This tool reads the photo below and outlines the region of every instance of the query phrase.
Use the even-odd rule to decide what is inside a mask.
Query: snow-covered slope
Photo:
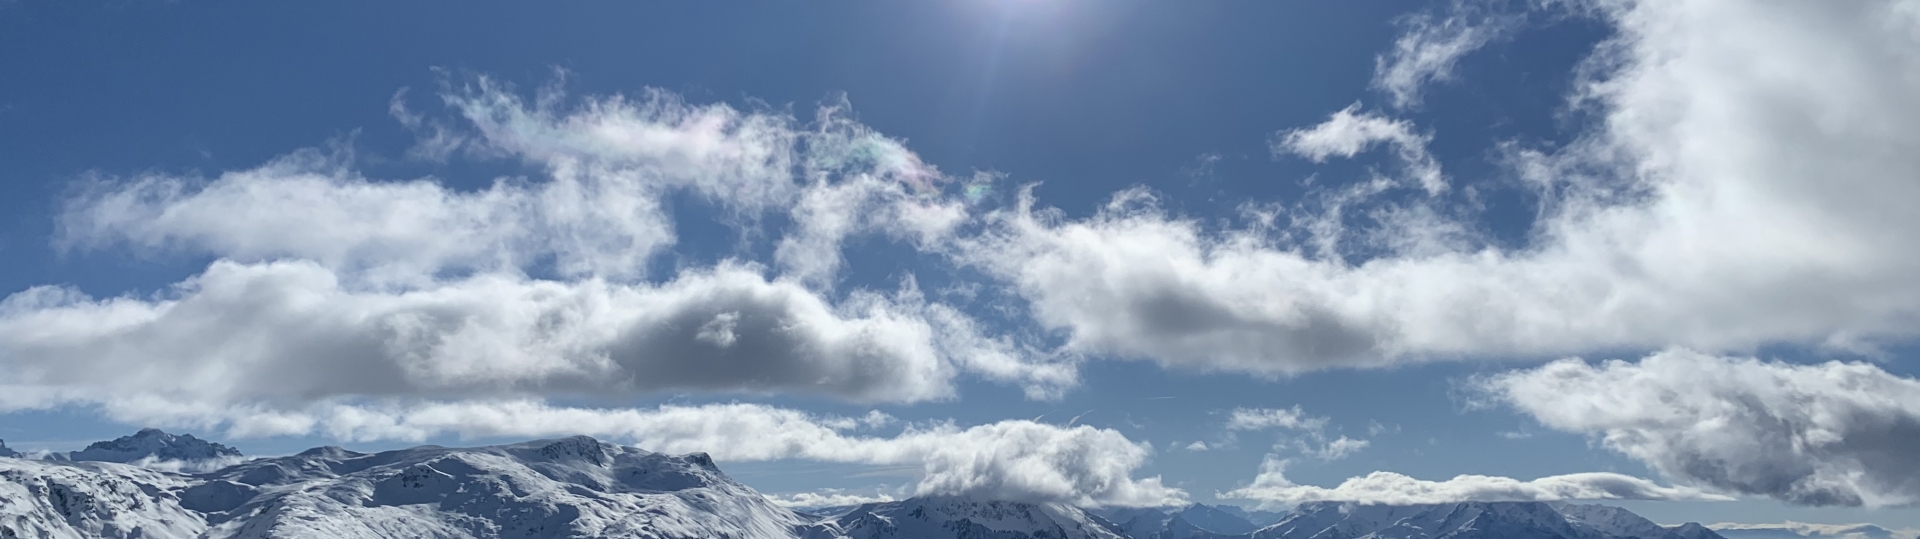
[[[721,473],[705,454],[670,456],[576,437],[469,449],[426,447],[370,454],[323,447],[287,457],[260,459],[197,475],[183,475],[99,462],[0,460],[0,537],[192,537],[235,538],[514,537],[765,538],[834,537],[825,527],[815,526]]]
[[[1674,539],[1727,539],[1711,529],[1696,522],[1690,522],[1671,527]]]
[[[1164,530],[1172,516],[1160,508],[1107,508],[1099,510],[1097,514],[1116,526],[1124,535],[1136,539],[1149,537]]]
[[[1175,514],[1181,519],[1200,529],[1219,534],[1233,535],[1248,534],[1255,530],[1259,527],[1245,519],[1216,507],[1202,504],[1192,504],[1181,509]]]
[[[1257,510],[1248,510],[1238,506],[1230,505],[1216,505],[1215,508],[1246,520],[1257,528],[1269,526],[1285,518],[1288,514],[1284,512]]]
[[[128,463],[144,460],[171,461],[211,461],[237,459],[243,456],[240,452],[228,446],[199,439],[191,435],[174,435],[155,429],[141,429],[134,435],[121,437],[113,440],[93,443],[83,450],[62,454],[55,454],[53,458],[75,461],[90,461]]]
[[[1192,504],[1169,511],[1155,508],[1117,508],[1101,510],[1098,514],[1113,524],[1127,536],[1136,539],[1205,539],[1213,537],[1245,536],[1259,527],[1221,507],[1198,504]]]
[[[1571,522],[1613,537],[1637,539],[1676,539],[1670,530],[1623,508],[1594,504],[1562,504],[1555,508]]]
[[[1063,505],[971,500],[966,497],[915,497],[897,502],[864,505],[830,522],[830,529],[820,533],[843,533],[851,539],[1127,539],[1110,522],[1077,508]]]
[[[1871,524],[1844,524],[1836,525],[1789,522],[1775,524],[1747,524],[1725,523],[1714,524],[1709,527],[1728,539],[1915,539],[1920,536],[1920,529],[1893,530]]]
[[[54,539],[195,537],[207,528],[203,517],[181,506],[175,492],[191,485],[190,478],[120,464],[89,462],[75,463],[8,458],[0,459],[0,538],[27,537]]]
[[[1536,502],[1466,502],[1450,504],[1387,506],[1364,506],[1329,503],[1304,504],[1280,522],[1251,534],[1256,539],[1447,539],[1509,538],[1532,539],[1624,539],[1637,536],[1615,534],[1619,532],[1648,533],[1637,524],[1645,520],[1624,510],[1576,509],[1579,519],[1564,515],[1548,504]],[[1652,531],[1658,539],[1673,539],[1665,528],[1652,524]]]

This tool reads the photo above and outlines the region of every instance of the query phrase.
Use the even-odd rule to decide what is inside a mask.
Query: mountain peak
[[[11,449],[6,446],[4,440],[0,440],[0,457],[17,457],[21,456],[19,453]]]
[[[82,450],[66,454],[66,460],[79,461],[97,461],[127,463],[149,458],[170,461],[195,461],[243,457],[242,453],[232,447],[200,439],[189,434],[176,435],[152,428],[142,428],[133,435],[93,443]]]
[[[1594,504],[1561,504],[1556,507],[1559,513],[1575,524],[1615,537],[1642,539],[1667,539],[1670,530],[1623,508]]]
[[[833,523],[850,539],[886,539],[960,537],[988,537],[1012,539],[1048,538],[1069,539],[1126,539],[1125,535],[1111,524],[1078,508],[1060,504],[981,500],[963,496],[927,496],[892,502],[867,504],[836,519]]]
[[[257,537],[324,537],[345,539],[408,536],[461,537],[617,537],[783,539],[814,537],[815,525],[711,468],[711,459],[693,455],[676,457],[579,437],[470,448],[418,447],[367,454],[334,447],[315,448],[293,456],[258,458],[195,474],[160,473],[138,467],[8,459],[0,464],[0,492],[22,492],[25,496],[0,496],[0,537]],[[192,445],[196,438],[145,432],[91,447],[88,451],[116,451],[124,447]]]

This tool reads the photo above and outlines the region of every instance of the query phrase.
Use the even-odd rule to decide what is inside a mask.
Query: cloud
[[[109,416],[127,422],[222,428],[233,436],[320,435],[339,440],[422,440],[436,436],[529,438],[584,434],[625,442],[647,450],[670,453],[707,452],[720,461],[806,460],[877,465],[908,465],[922,468],[913,495],[975,495],[992,499],[1098,505],[1155,506],[1185,503],[1186,492],[1163,485],[1158,477],[1131,477],[1151,457],[1151,448],[1112,430],[1084,426],[1065,427],[1014,419],[962,428],[950,423],[912,424],[890,437],[852,433],[860,419],[817,415],[759,404],[668,405],[650,409],[561,407],[530,399],[498,400],[352,402],[336,399],[299,407],[178,409],[158,402],[107,404]]]
[[[1351,158],[1381,143],[1390,146],[1413,183],[1431,195],[1438,195],[1448,187],[1438,162],[1427,149],[1432,135],[1416,133],[1411,121],[1390,119],[1373,112],[1360,113],[1356,104],[1336,112],[1325,122],[1314,127],[1281,131],[1271,143],[1275,154],[1288,153],[1309,159],[1317,163],[1332,157]]]
[[[1125,191],[1090,217],[1070,218],[1027,195],[1014,206],[988,212],[982,235],[964,240],[958,260],[1012,286],[1027,301],[1031,320],[1064,336],[1062,353],[1145,360],[1175,367],[1275,374],[1475,357],[1528,358],[1622,349],[1741,350],[1776,343],[1816,345],[1855,351],[1920,335],[1920,250],[1920,216],[1903,202],[1920,199],[1920,104],[1904,96],[1919,94],[1920,36],[1895,21],[1914,21],[1914,10],[1893,2],[1778,4],[1717,0],[1581,3],[1618,33],[1591,55],[1572,99],[1593,118],[1575,143],[1539,150],[1506,149],[1507,161],[1543,203],[1523,246],[1507,247],[1480,234],[1481,224],[1458,216],[1386,206],[1364,216],[1358,237],[1382,239],[1346,257],[1308,249],[1325,236],[1311,229],[1211,225],[1215,221],[1171,215],[1144,191]],[[1296,224],[1322,221],[1298,208],[1288,217]]]
[[[826,489],[819,492],[804,492],[785,495],[768,495],[769,500],[778,505],[795,509],[841,507],[874,503],[882,503],[895,501],[894,497],[883,492],[867,495],[848,493],[843,489]]]
[[[645,260],[675,242],[674,232],[656,197],[643,196],[643,186],[604,176],[563,175],[538,184],[502,180],[477,191],[455,191],[429,179],[382,183],[359,176],[334,156],[303,149],[253,169],[225,173],[212,180],[151,175],[118,181],[102,178],[91,183],[82,194],[69,200],[61,216],[58,243],[70,249],[101,249],[124,246],[143,251],[169,251],[217,255],[247,262],[294,258],[311,261],[375,284],[419,285],[447,272],[516,271],[551,256],[556,270],[567,277],[627,277],[645,273]]]
[[[920,315],[920,300],[859,293],[834,306],[792,282],[766,280],[753,267],[725,265],[710,271],[689,271],[661,285],[542,281],[490,273],[404,292],[367,291],[345,286],[333,271],[305,261],[250,264],[221,261],[157,298],[90,298],[70,290],[42,287],[15,294],[0,304],[0,362],[12,375],[8,385],[47,388],[103,401],[134,393],[204,403],[305,402],[339,396],[401,397],[406,396],[481,397],[546,394],[613,398],[656,390],[813,393],[860,401],[917,401],[950,397],[955,367],[946,357],[951,350]]]
[[[57,243],[69,249],[133,248],[206,254],[246,261],[305,258],[369,283],[416,285],[448,272],[489,271],[524,272],[549,260],[560,277],[626,279],[644,276],[648,260],[677,242],[663,197],[676,192],[696,194],[722,208],[721,219],[753,220],[775,211],[791,214],[796,231],[781,238],[775,258],[791,276],[810,283],[830,282],[838,268],[842,238],[871,231],[930,246],[968,217],[963,203],[936,195],[947,179],[897,142],[849,119],[844,101],[822,108],[815,123],[802,124],[785,113],[741,111],[724,104],[693,105],[666,91],[648,90],[635,99],[620,95],[570,99],[556,87],[545,88],[531,105],[507,87],[482,77],[465,87],[446,89],[441,96],[473,130],[462,144],[480,154],[522,159],[545,169],[543,178],[500,180],[483,189],[460,192],[432,178],[381,182],[361,176],[346,158],[303,149],[253,169],[230,172],[208,179],[149,174],[127,179],[96,178],[64,205]],[[394,114],[410,127],[425,121],[395,98]]]
[[[814,123],[803,124],[780,112],[745,112],[723,105],[691,105],[668,93],[571,99],[552,86],[530,102],[483,77],[440,95],[466,121],[462,152],[525,159],[546,173],[461,191],[432,178],[381,182],[352,170],[351,156],[306,150],[210,179],[156,175],[92,179],[64,206],[57,242],[66,248],[180,252],[216,258],[203,273],[150,297],[92,298],[45,286],[11,296],[0,325],[0,365],[28,373],[19,383],[58,393],[148,392],[218,405],[269,400],[303,402],[338,396],[493,396],[549,393],[606,397],[654,391],[821,394],[858,401],[916,401],[950,398],[956,371],[1021,385],[1035,399],[1058,398],[1078,382],[1072,358],[1054,359],[1006,336],[987,336],[970,314],[924,298],[909,274],[897,292],[831,291],[842,239],[871,231],[931,248],[968,216],[964,204],[939,192],[945,178],[898,143],[845,118],[845,102],[823,107]],[[734,259],[648,283],[647,265],[678,242],[662,198],[675,191],[705,196],[740,226],[770,212],[790,213],[794,230],[779,239],[773,268]],[[128,371],[200,373],[194,378],[136,388],[120,388]],[[394,96],[393,114],[411,128],[431,123]],[[286,371],[309,375],[291,383],[269,383]],[[49,363],[71,355],[78,368],[56,369]],[[86,322],[92,316],[118,317],[113,325]]]
[[[1577,360],[1562,360],[1537,368],[1511,371],[1480,381],[1480,388],[1495,401],[1514,407],[1553,429],[1597,436],[1607,447],[1645,463],[1672,480],[1733,492],[1768,496],[1799,505],[1910,506],[1920,502],[1920,462],[1912,457],[1920,451],[1920,380],[1893,375],[1872,364],[1833,362],[1803,365],[1714,356],[1671,349],[1634,362],[1610,361],[1592,364]]]
[[[1300,437],[1291,439],[1291,446],[1303,454],[1329,461],[1342,459],[1369,446],[1370,441],[1362,439],[1355,439],[1342,435],[1330,440],[1326,429],[1329,419],[1307,415],[1298,405],[1288,409],[1260,408],[1238,408],[1232,411],[1227,424],[1228,431],[1240,431],[1278,429],[1302,432]],[[1289,445],[1284,438],[1281,445]]]
[[[636,96],[616,95],[573,101],[562,90],[564,76],[540,91],[530,104],[510,87],[483,76],[457,87],[449,84],[440,97],[476,130],[475,150],[503,157],[515,157],[548,167],[553,177],[583,176],[650,189],[684,189],[743,212],[785,206],[800,194],[802,186],[793,175],[810,160],[835,157],[806,153],[807,131],[786,113],[740,110],[725,104],[692,105],[670,92],[649,88]],[[845,134],[825,128],[820,132],[830,137]],[[642,197],[653,194],[640,189],[627,196]]]
[[[1296,441],[1296,448],[1306,455],[1329,461],[1342,459],[1370,446],[1370,441],[1361,439],[1354,439],[1343,435],[1330,441],[1326,441],[1316,437],[1315,441],[1323,443],[1317,447],[1309,445],[1305,440]]]
[[[1427,481],[1392,472],[1376,471],[1365,476],[1350,478],[1333,488],[1294,484],[1283,475],[1289,461],[1269,456],[1263,463],[1260,472],[1249,486],[1222,493],[1221,497],[1254,500],[1268,507],[1324,501],[1377,505],[1435,504],[1474,501],[1648,500],[1677,501],[1732,500],[1726,497],[1683,487],[1665,487],[1648,480],[1614,473],[1583,473],[1549,476],[1526,481],[1498,476],[1462,475],[1443,481]]]
[[[1261,430],[1275,428],[1294,430],[1322,430],[1329,420],[1324,417],[1308,416],[1298,405],[1288,409],[1264,408],[1237,408],[1231,412],[1227,425],[1228,430]]]
[[[1431,83],[1451,80],[1458,61],[1467,55],[1507,36],[1525,22],[1525,17],[1487,6],[1497,4],[1472,0],[1454,0],[1443,13],[1424,12],[1402,18],[1398,23],[1405,29],[1390,51],[1377,57],[1373,86],[1387,93],[1396,107],[1405,108],[1420,105],[1422,89]]]

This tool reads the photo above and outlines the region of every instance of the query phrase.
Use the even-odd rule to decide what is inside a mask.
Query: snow
[[[238,459],[244,456],[239,451],[224,445],[203,440],[190,435],[175,435],[151,428],[139,430],[136,434],[109,441],[96,442],[84,449],[57,457],[65,460],[128,463],[144,460],[167,461],[197,461]]]
[[[195,537],[206,529],[206,522],[198,515],[181,507],[173,491],[186,487],[191,482],[187,478],[127,465],[89,462],[79,463],[52,462],[17,458],[0,459],[0,537],[40,537],[48,539]]]
[[[852,539],[934,539],[956,537],[991,539],[1127,539],[1112,524],[1081,509],[1065,505],[976,500],[964,497],[938,496],[913,498],[901,501],[864,505],[834,520],[831,526]]]
[[[668,455],[576,437],[472,448],[422,447],[368,454],[335,447],[314,448],[291,456],[247,460],[228,447],[188,436],[146,431],[44,460],[0,457],[0,537],[89,538],[478,538],[593,537],[775,539],[1801,539],[1917,539],[1874,526],[1766,525],[1716,525],[1727,537],[1694,522],[1667,529],[1619,507],[1529,502],[1476,502],[1401,506],[1313,503],[1301,505],[1271,525],[1261,528],[1226,507],[1192,505],[1169,509],[1107,509],[1096,515],[1072,506],[942,496],[860,505],[825,517],[799,514],[724,475],[707,454]],[[154,467],[162,462],[217,464],[217,469],[187,474],[192,466]]]
[[[1114,508],[1102,510],[1095,513],[1115,525],[1123,534],[1136,539],[1200,539],[1210,537],[1244,536],[1260,527],[1228,510],[1229,506],[1211,506],[1203,504],[1192,504],[1170,511],[1154,508]]]
[[[1614,507],[1569,505],[1557,507],[1539,502],[1465,502],[1446,504],[1389,506],[1330,503],[1302,504],[1284,520],[1252,533],[1253,539],[1462,539],[1485,538],[1562,539],[1722,539],[1716,536],[1682,536],[1623,509]]]
[[[0,460],[0,537],[208,537],[212,538],[539,537],[613,536],[651,538],[786,538],[834,536],[724,475],[704,453],[672,456],[577,437],[466,449],[427,447],[370,454],[323,447],[293,456],[253,460],[207,473],[187,475],[103,462],[67,462],[14,459]],[[155,448],[141,444],[136,434],[134,443],[107,448],[123,455]],[[160,447],[182,447],[176,438]],[[218,452],[189,453],[221,457]]]
[[[1182,509],[1177,514],[1180,518],[1198,528],[1211,532],[1222,534],[1234,535],[1251,533],[1257,526],[1243,518],[1215,507],[1202,504],[1193,504]]]
[[[1607,535],[1624,538],[1645,539],[1669,539],[1670,530],[1625,509],[1611,506],[1592,504],[1565,504],[1557,507],[1558,511],[1570,521]]]
[[[1728,539],[1799,539],[1803,538],[1826,539],[1920,539],[1920,529],[1893,530],[1870,524],[1813,524],[1788,521],[1783,523],[1766,524],[1719,523],[1707,526]]]

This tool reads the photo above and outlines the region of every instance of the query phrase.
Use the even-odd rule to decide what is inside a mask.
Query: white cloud
[[[1222,497],[1260,501],[1263,506],[1290,506],[1303,503],[1325,501],[1377,505],[1433,504],[1474,501],[1647,500],[1728,500],[1732,499],[1683,487],[1665,487],[1648,480],[1614,473],[1583,473],[1549,476],[1526,481],[1496,476],[1462,475],[1443,481],[1426,481],[1391,472],[1377,471],[1365,476],[1350,478],[1333,488],[1294,484],[1284,476],[1288,461],[1270,456],[1263,462],[1260,473],[1250,485],[1223,493]]]
[[[555,177],[584,176],[640,188],[627,196],[643,197],[653,195],[652,189],[685,189],[741,211],[756,211],[786,205],[799,195],[802,186],[794,177],[795,170],[813,157],[802,152],[806,132],[787,114],[740,110],[724,104],[692,105],[670,92],[650,89],[634,97],[619,95],[582,100],[575,106],[556,84],[542,89],[530,105],[509,87],[481,77],[460,88],[444,91],[441,97],[479,132],[474,147],[502,156],[517,157],[547,166]]]
[[[1492,398],[1527,413],[1549,428],[1598,436],[1605,446],[1641,461],[1673,480],[1729,491],[1770,496],[1795,504],[1905,506],[1920,503],[1920,408],[1920,380],[1896,376],[1872,364],[1831,362],[1817,365],[1797,365],[1670,350],[1634,362],[1612,361],[1594,364],[1568,359],[1537,368],[1507,372],[1482,381],[1481,386]]]
[[[1328,422],[1327,418],[1307,415],[1298,405],[1291,408],[1237,408],[1231,412],[1227,424],[1228,430],[1261,430],[1275,428],[1294,430],[1308,430],[1317,431],[1323,429]]]
[[[1342,434],[1330,440],[1327,432],[1328,418],[1307,415],[1298,405],[1288,409],[1264,408],[1236,408],[1230,415],[1226,426],[1229,431],[1280,429],[1301,432],[1299,437],[1283,440],[1282,445],[1290,445],[1302,454],[1329,461],[1342,459],[1369,446],[1371,442],[1361,439],[1353,439]]]
[[[1305,441],[1296,441],[1296,448],[1306,455],[1329,461],[1342,459],[1370,446],[1370,441],[1361,439],[1355,439],[1342,435],[1330,441],[1315,439],[1322,443],[1317,447],[1309,444]]]
[[[1657,349],[1675,345],[1710,350],[1741,350],[1774,343],[1813,344],[1855,350],[1920,334],[1920,250],[1920,217],[1905,201],[1920,200],[1920,104],[1920,80],[1905,74],[1920,72],[1920,36],[1893,21],[1912,20],[1910,2],[1772,4],[1727,0],[1596,3],[1593,12],[1620,30],[1614,41],[1598,49],[1577,96],[1598,118],[1577,144],[1541,153],[1515,152],[1515,169],[1538,189],[1544,205],[1524,247],[1508,249],[1484,241],[1367,253],[1358,264],[1303,252],[1298,238],[1267,228],[1217,230],[1165,213],[1148,197],[1129,191],[1092,217],[1071,220],[1031,199],[986,216],[986,233],[964,243],[961,260],[1009,283],[1027,300],[1032,320],[1065,336],[1063,352],[1144,360],[1209,370],[1285,373],[1475,356],[1540,357],[1607,349]],[[1369,236],[1418,238],[1439,224],[1472,231],[1479,226],[1432,214],[1424,218],[1383,222]]]
[[[1411,121],[1391,119],[1373,112],[1359,113],[1359,105],[1355,104],[1332,114],[1327,121],[1313,127],[1283,131],[1278,134],[1272,144],[1274,154],[1289,153],[1321,163],[1331,157],[1351,158],[1381,143],[1390,146],[1413,183],[1431,195],[1439,195],[1448,188],[1438,162],[1427,149],[1432,136],[1416,132]]]
[[[441,94],[476,132],[459,143],[476,152],[520,158],[545,167],[544,178],[499,180],[486,189],[459,192],[432,178],[393,182],[364,178],[343,161],[311,149],[296,152],[254,169],[225,173],[211,180],[150,174],[122,180],[100,178],[65,205],[58,242],[69,249],[130,246],[145,250],[179,250],[249,261],[302,258],[375,283],[419,284],[447,271],[524,271],[549,257],[562,277],[626,279],[645,275],[647,261],[677,241],[662,198],[672,192],[693,192],[723,208],[722,220],[754,221],[770,211],[789,213],[796,230],[780,239],[776,258],[788,275],[807,283],[830,283],[839,266],[842,238],[871,231],[931,248],[968,217],[964,203],[938,195],[947,179],[900,144],[848,119],[845,103],[824,107],[815,123],[802,125],[786,113],[742,112],[724,104],[690,105],[668,92],[649,90],[637,98],[614,96],[572,100],[552,87],[532,103],[483,77],[468,87]],[[402,106],[397,94],[392,113],[410,128],[428,120]]]
[[[499,396],[550,394],[613,398],[657,390],[814,393],[861,401],[915,401],[950,397],[955,367],[942,353],[944,338],[922,317],[920,300],[861,293],[835,306],[791,282],[765,279],[752,267],[725,265],[711,271],[689,271],[661,285],[626,285],[597,280],[559,282],[486,274],[402,292],[368,291],[347,286],[330,270],[307,261],[248,264],[220,261],[198,276],[153,299],[129,297],[94,299],[60,288],[35,288],[9,297],[0,306],[0,366],[12,374],[6,384],[104,400],[134,393],[218,405],[253,402],[304,402],[340,396]]]
[[[657,199],[642,195],[643,187],[600,176],[563,175],[539,184],[503,180],[479,191],[455,191],[431,180],[377,182],[358,176],[338,161],[311,149],[281,157],[257,168],[223,174],[211,180],[149,175],[123,181],[97,180],[81,195],[69,201],[60,221],[60,243],[71,248],[104,248],[123,244],[147,251],[168,250],[214,254],[248,262],[292,258],[309,260],[373,283],[413,285],[429,282],[440,272],[518,270],[550,255],[564,275],[626,277],[644,273],[644,261],[676,240]]]
[[[1454,0],[1444,14],[1427,12],[1405,17],[1399,22],[1405,31],[1395,42],[1390,52],[1377,56],[1373,86],[1388,94],[1395,106],[1405,108],[1420,105],[1422,88],[1432,83],[1451,80],[1456,65],[1461,58],[1493,42],[1504,38],[1524,22],[1524,17],[1490,11],[1482,3],[1471,0]]]
[[[819,492],[805,492],[782,495],[777,494],[768,496],[769,500],[784,507],[799,509],[841,507],[865,504],[891,502],[896,500],[893,496],[883,492],[879,492],[869,495],[847,492],[843,489],[825,489]]]
[[[1078,382],[1072,358],[1052,358],[1008,337],[986,337],[969,314],[927,301],[909,279],[898,293],[830,292],[843,237],[873,231],[930,249],[968,216],[964,203],[939,195],[945,178],[898,143],[845,118],[845,103],[823,108],[816,123],[802,125],[783,113],[742,112],[725,105],[692,106],[665,92],[571,100],[550,87],[531,103],[483,78],[441,96],[472,125],[462,148],[540,163],[547,173],[532,179],[501,180],[482,190],[454,190],[434,178],[381,182],[356,173],[348,159],[307,150],[209,180],[158,175],[92,181],[62,212],[59,242],[70,249],[119,247],[213,255],[219,259],[202,274],[150,298],[86,298],[46,287],[16,294],[0,325],[0,365],[18,368],[51,391],[105,392],[125,369],[203,374],[155,392],[196,395],[214,405],[258,399],[309,400],[342,395],[478,396],[545,392],[607,395],[662,390],[817,393],[857,400],[915,401],[950,397],[956,370],[1023,386],[1033,398],[1057,398]],[[751,221],[770,211],[790,212],[795,230],[778,241],[778,271],[739,261],[685,270],[665,284],[642,283],[648,263],[677,241],[661,197],[675,190],[704,195],[722,209],[721,220]],[[403,106],[397,94],[391,112],[410,128],[432,123]],[[286,387],[261,382],[289,369],[312,374]],[[45,362],[79,353],[81,368],[55,372]],[[85,323],[86,315],[120,315],[120,325]]]

